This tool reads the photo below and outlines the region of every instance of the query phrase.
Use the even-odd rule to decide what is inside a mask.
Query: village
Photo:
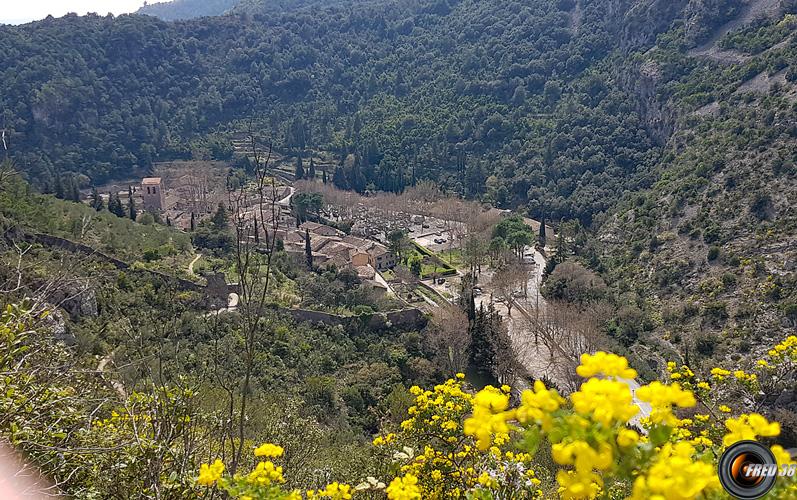
[[[375,294],[386,297],[403,307],[419,309],[430,315],[460,303],[462,280],[476,273],[477,281],[472,290],[476,307],[492,310],[503,318],[517,361],[530,376],[557,380],[557,352],[531,334],[532,316],[545,309],[545,301],[540,292],[547,255],[553,249],[536,238],[521,247],[510,273],[497,273],[487,252],[475,261],[466,247],[479,240],[483,245],[498,222],[511,216],[511,212],[425,192],[404,195],[382,194],[367,196],[337,189],[317,178],[295,181],[288,170],[293,158],[280,158],[270,177],[271,185],[266,198],[267,210],[262,210],[252,186],[243,185],[245,202],[237,204],[239,222],[258,229],[248,236],[248,243],[265,249],[270,238],[274,236],[283,250],[298,263],[306,262],[309,253],[313,266],[352,270],[363,285]],[[222,162],[202,161],[177,161],[157,165],[152,176],[102,187],[100,195],[105,202],[115,196],[124,206],[131,204],[162,222],[189,233],[211,218],[220,205],[233,209],[228,182],[229,167]],[[524,217],[523,221],[533,235],[541,234],[539,222]],[[190,264],[189,275],[209,256],[198,253]],[[556,234],[552,227],[546,226],[547,243],[553,242]],[[309,197],[316,201],[306,208],[302,199]],[[238,296],[230,298],[230,307],[237,304]],[[91,203],[90,195],[86,193],[84,202]],[[195,278],[203,279],[200,271]]]

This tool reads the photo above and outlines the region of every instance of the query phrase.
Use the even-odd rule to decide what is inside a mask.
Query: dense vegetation
[[[285,446],[285,456],[266,446],[262,453],[284,462],[287,488],[322,488],[333,479],[358,481],[370,474],[390,485],[398,498],[449,490],[457,473],[464,489],[510,488],[489,475],[497,467],[535,468],[524,479],[548,494],[591,491],[604,481],[616,496],[654,494],[620,468],[603,466],[608,456],[637,463],[700,467],[723,449],[726,426],[774,439],[775,426],[750,413],[754,410],[783,423],[782,445],[793,446],[796,407],[786,388],[771,384],[776,369],[793,375],[797,295],[795,260],[797,177],[797,43],[794,0],[783,0],[776,11],[726,33],[719,28],[761,2],[737,0],[467,0],[369,1],[245,1],[229,15],[169,23],[149,16],[75,17],[0,28],[0,124],[6,153],[28,182],[0,173],[0,288],[9,307],[0,324],[10,355],[33,346],[36,355],[15,367],[24,376],[3,381],[11,418],[0,419],[1,431],[46,468],[63,449],[113,448],[120,453],[85,458],[68,453],[62,467],[46,469],[64,489],[78,496],[129,496],[119,486],[161,498],[210,493],[191,478],[204,461],[199,484],[241,494],[250,486],[222,473],[219,456],[233,473],[258,466],[247,451],[268,440]],[[241,241],[223,207],[186,235],[114,201],[110,206],[76,204],[78,188],[149,170],[157,160],[193,157],[233,160],[232,139],[240,137],[252,116],[260,134],[272,138],[278,151],[297,158],[295,173],[309,174],[314,151],[334,159],[328,182],[361,193],[398,191],[427,180],[445,191],[554,222],[556,238],[532,233],[520,218],[507,217],[461,250],[472,271],[488,259],[515,261],[534,240],[549,248],[543,295],[562,309],[566,321],[598,318],[591,327],[629,357],[643,380],[670,377],[698,396],[709,418],[671,409],[695,406],[687,393],[668,385],[661,410],[667,425],[647,427],[651,440],[669,451],[659,454],[621,419],[590,422],[586,441],[568,426],[581,403],[596,411],[609,395],[626,402],[627,386],[610,380],[606,392],[563,400],[539,385],[512,411],[503,390],[487,390],[472,400],[455,380],[434,389],[465,404],[454,411],[415,389],[418,432],[443,417],[471,468],[430,469],[413,459],[450,445],[400,426],[411,401],[404,388],[414,383],[432,385],[466,364],[515,371],[506,324],[493,308],[475,308],[473,282],[463,284],[462,307],[421,332],[363,327],[373,313],[398,306],[369,292],[354,273],[290,258],[281,246],[251,256],[251,269],[243,270],[234,242]],[[204,282],[186,270],[197,249],[204,253],[197,268],[263,286],[262,268],[271,279],[263,307],[224,313],[153,270]],[[124,272],[99,255],[87,259],[48,245],[20,243],[27,232],[71,238],[133,265]],[[417,277],[433,273],[400,230],[387,239]],[[338,314],[352,321],[336,327],[293,322],[288,309],[297,307]],[[498,464],[479,445],[496,437],[505,445],[539,453]],[[548,408],[509,442],[502,427],[536,402]],[[307,192],[294,199],[294,211],[303,219],[323,203]],[[404,470],[365,444],[365,435],[390,431],[380,439]],[[93,300],[54,307],[68,293],[88,282]],[[110,385],[84,375],[98,369],[96,356],[119,367],[106,375]],[[568,468],[575,455],[593,460],[586,469]],[[65,418],[53,423],[46,407],[60,408]],[[137,418],[165,425],[135,429]],[[547,434],[549,418],[561,419],[554,435]],[[510,283],[515,267],[494,273]],[[228,181],[247,182],[244,167]],[[50,332],[74,343],[50,343]],[[24,296],[50,297],[33,305]],[[727,411],[747,415],[725,421]],[[63,403],[73,393],[80,404]]]
[[[663,19],[630,38],[623,34],[622,17],[608,15],[607,0],[585,3],[576,10],[573,1],[545,0],[528,3],[500,0],[480,2],[460,1],[367,3],[354,10],[336,5],[260,15],[242,7],[243,14],[168,24],[148,17],[70,17],[0,30],[4,113],[1,126],[7,130],[12,154],[42,187],[52,187],[56,173],[79,172],[83,185],[100,182],[136,167],[149,168],[154,160],[191,156],[192,138],[236,128],[226,124],[268,110],[263,126],[283,148],[323,148],[336,152],[341,159],[354,152],[352,166],[344,165],[340,185],[360,190],[371,184],[378,189],[398,191],[420,179],[430,178],[463,195],[481,197],[500,206],[528,206],[536,216],[545,211],[551,218],[578,217],[589,223],[593,215],[608,208],[618,191],[634,187],[659,156],[631,94],[617,81],[620,77],[603,63],[614,51],[651,43],[656,31],[668,27]],[[721,21],[703,12],[702,26],[712,26]]]
[[[172,0],[167,2],[165,1],[149,3],[140,8],[136,14],[140,14],[154,16],[166,21],[170,21],[210,16],[217,16],[229,11],[238,4],[240,0]]]

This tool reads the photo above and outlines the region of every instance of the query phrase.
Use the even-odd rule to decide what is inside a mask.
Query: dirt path
[[[188,271],[189,275],[193,276],[197,276],[194,272],[193,268],[196,262],[203,256],[200,252],[190,263],[188,266]]]

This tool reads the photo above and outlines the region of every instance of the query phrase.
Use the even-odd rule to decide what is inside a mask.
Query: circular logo
[[[773,454],[768,448],[755,441],[740,441],[727,448],[720,458],[718,471],[720,482],[727,492],[736,497],[743,500],[750,500],[762,497],[773,487],[777,476],[777,463]]]

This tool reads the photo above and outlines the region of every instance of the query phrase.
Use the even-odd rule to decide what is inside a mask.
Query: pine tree
[[[132,187],[129,187],[128,194],[128,215],[134,222],[137,218],[137,212],[133,196],[133,191]]]
[[[308,228],[305,231],[305,247],[306,261],[308,270],[313,270],[313,261],[312,248],[310,234]]]
[[[303,163],[301,155],[297,157],[297,159],[295,171],[295,180],[300,180],[304,178],[305,172],[303,167]]]

